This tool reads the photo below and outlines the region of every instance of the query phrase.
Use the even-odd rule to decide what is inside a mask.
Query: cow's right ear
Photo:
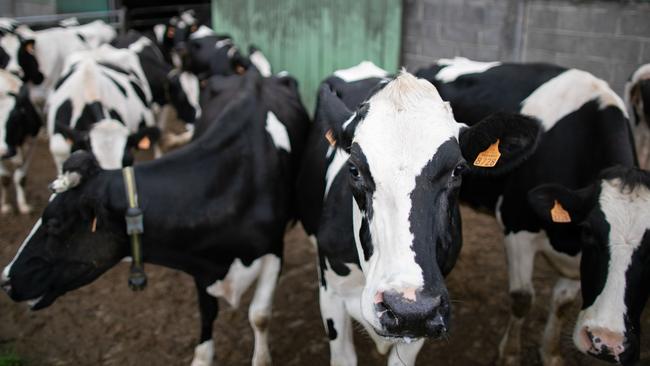
[[[328,129],[325,137],[331,144],[344,149],[349,152],[356,128],[356,123],[352,123],[354,115],[330,87],[329,85],[324,83],[320,87],[318,99],[318,105],[316,109],[319,112],[315,119],[324,121]]]
[[[71,154],[71,156],[63,163],[62,172],[49,186],[50,190],[55,193],[61,193],[78,186],[85,180],[87,180],[97,174],[101,169],[93,154],[84,150],[78,150]]]
[[[549,223],[563,224],[574,223],[579,223],[583,221],[592,209],[595,203],[595,188],[593,185],[579,190],[571,190],[559,184],[545,184],[532,189],[528,194],[528,201],[535,214],[542,220]]]

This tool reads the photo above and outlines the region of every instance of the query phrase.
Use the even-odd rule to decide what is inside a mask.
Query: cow
[[[63,163],[73,151],[81,149],[92,151],[102,169],[115,169],[132,164],[133,158],[130,152],[132,148],[148,149],[158,138],[159,134],[150,107],[151,93],[137,56],[131,51],[104,45],[96,50],[78,52],[69,56],[61,76],[48,100],[47,126],[50,137],[50,149],[60,174]]]
[[[35,31],[25,27],[17,29],[17,33],[24,39],[33,41],[33,52],[38,64],[39,70],[43,78],[42,83],[30,80],[39,85],[30,89],[31,97],[35,105],[42,109],[49,95],[53,90],[63,70],[66,58],[74,52],[88,50],[110,41],[116,34],[114,29],[99,19],[91,23],[79,26],[64,27],[56,27]]]
[[[174,136],[167,139],[175,140],[175,144],[186,142],[192,137],[193,123],[201,116],[201,108],[199,104],[199,82],[196,76],[191,73],[172,68],[165,60],[161,51],[154,41],[140,33],[131,29],[126,35],[118,37],[112,45],[119,48],[127,48],[136,54],[152,94],[152,108],[156,117],[156,124],[163,132],[171,119],[175,115],[187,124],[188,131],[181,136]]]
[[[24,189],[26,176],[32,157],[34,138],[37,134],[41,126],[41,120],[29,98],[28,88],[16,74],[0,68],[0,199],[0,214],[8,214],[11,210],[11,206],[7,200],[7,191],[12,181],[15,187],[18,212],[24,214],[31,213],[31,207],[27,202]]]
[[[262,78],[253,68],[239,78],[236,88],[221,91],[207,104],[202,118],[211,120],[210,128],[194,142],[153,161],[133,166],[140,208],[143,214],[142,257],[144,261],[177,269],[194,276],[201,314],[201,330],[192,365],[199,366],[212,364],[214,352],[212,329],[218,310],[217,297],[222,297],[233,306],[237,306],[244,291],[257,279],[257,285],[248,313],[255,336],[253,365],[267,365],[271,362],[268,344],[268,331],[273,295],[280,269],[285,228],[294,215],[291,203],[294,183],[289,174],[297,169],[292,163],[294,154],[300,155],[300,132],[308,126],[309,118],[295,90],[272,78]],[[29,301],[33,310],[41,309],[50,305],[63,294],[91,282],[131,253],[124,217],[128,205],[121,170],[101,170],[92,155],[84,151],[74,153],[66,163],[58,184],[67,188],[54,195],[11,263],[3,269],[1,284],[14,301]]]
[[[461,247],[461,224],[457,197],[464,175],[478,174],[497,175],[512,170],[534,151],[541,128],[536,120],[517,115],[495,115],[470,128],[456,120],[448,103],[443,102],[433,85],[404,71],[394,79],[380,81],[386,74],[384,70],[375,74],[374,92],[360,89],[355,73],[368,78],[369,63],[354,69],[338,72],[321,84],[317,103],[316,120],[309,137],[298,184],[299,217],[318,250],[320,281],[320,303],[322,319],[330,341],[331,365],[356,365],[356,355],[352,339],[351,318],[362,324],[383,355],[389,351],[388,365],[413,365],[425,338],[446,338],[450,328],[451,305],[444,278],[453,268]],[[491,167],[476,167],[476,158],[498,140],[501,145],[501,158]],[[350,101],[363,101],[358,107]]]
[[[536,152],[516,170],[497,181],[473,177],[465,182],[460,197],[475,207],[493,212],[503,229],[511,300],[511,314],[505,334],[500,343],[498,365],[519,365],[521,328],[534,300],[533,274],[535,254],[541,253],[560,274],[552,295],[549,314],[543,334],[540,350],[543,365],[555,365],[561,363],[560,332],[567,319],[566,307],[571,304],[582,288],[583,308],[575,329],[577,349],[599,358],[616,361],[624,365],[632,365],[639,359],[639,300],[647,296],[647,291],[634,280],[614,294],[604,290],[603,295],[621,296],[625,293],[625,306],[632,311],[625,314],[620,298],[607,305],[592,299],[602,291],[602,278],[616,278],[621,271],[634,273],[644,271],[637,259],[614,261],[607,268],[608,249],[592,250],[590,236],[595,235],[605,243],[617,246],[621,233],[632,242],[625,243],[634,247],[639,226],[645,226],[647,211],[619,210],[623,196],[630,200],[630,207],[644,207],[645,195],[615,193],[616,188],[641,192],[643,184],[628,181],[627,175],[607,174],[604,170],[617,165],[634,172],[637,164],[626,108],[622,100],[605,82],[584,71],[541,63],[528,64],[472,61],[464,58],[440,59],[436,64],[417,72],[438,88],[443,99],[449,101],[457,118],[471,125],[477,124],[485,116],[498,111],[516,112],[539,119],[543,124],[544,133]],[[570,190],[598,186],[603,189],[589,192],[581,191],[582,198],[591,200],[582,208],[598,216],[584,221],[572,210],[576,204],[568,193],[555,197],[557,204],[551,206],[556,223],[539,216],[535,210],[536,205],[547,208],[548,201],[531,204],[528,198],[529,192],[542,184],[559,184]],[[612,234],[609,242],[603,237],[608,231]],[[642,250],[636,255],[646,258]],[[594,204],[600,196],[600,206]],[[623,256],[632,252],[620,251]]]
[[[630,77],[625,86],[624,97],[632,122],[640,167],[646,169],[650,169],[650,64],[646,64],[639,67]]]
[[[40,72],[38,62],[35,56],[34,49],[35,43],[33,39],[24,39],[19,33],[25,26],[21,25],[11,18],[0,18],[0,68],[13,73],[19,77],[24,81],[30,81],[36,84],[40,84],[43,80],[43,74]]]
[[[191,36],[198,37],[215,34],[212,29],[199,23],[201,22],[196,18],[194,11],[190,9],[181,13],[179,16],[174,16],[165,24],[156,24],[153,28],[154,36],[166,61],[176,68],[182,68],[182,61],[179,52],[185,48],[185,44]]]

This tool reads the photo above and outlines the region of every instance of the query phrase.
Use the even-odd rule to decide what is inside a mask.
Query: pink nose
[[[589,347],[587,352],[599,358],[613,358],[617,361],[619,360],[619,356],[625,351],[625,337],[622,333],[616,332],[603,328],[593,327],[595,328],[585,327],[583,329],[583,333],[588,343]]]

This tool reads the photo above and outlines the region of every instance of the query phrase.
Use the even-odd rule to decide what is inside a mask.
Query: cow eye
[[[452,177],[456,178],[459,177],[466,171],[467,167],[466,162],[465,164],[464,162],[459,164],[453,169],[452,173]]]
[[[354,164],[350,163],[348,166],[350,174],[354,179],[359,179],[360,175],[360,173],[358,169]]]

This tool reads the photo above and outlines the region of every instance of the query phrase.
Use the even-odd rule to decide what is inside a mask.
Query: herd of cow
[[[37,134],[45,117],[50,149],[60,175],[49,185],[53,193],[44,212],[2,274],[1,285],[14,301],[28,301],[33,310],[49,306],[62,294],[88,284],[126,257],[134,257],[132,222],[124,215],[134,207],[121,168],[133,164],[132,149],[155,149],[157,159],[134,165],[137,200],[142,217],[141,247],[143,261],[182,270],[194,277],[201,315],[201,330],[192,365],[212,365],[214,354],[212,331],[220,297],[236,307],[242,294],[256,281],[248,315],[255,337],[252,365],[269,365],[268,327],[274,291],[281,271],[284,232],[299,220],[318,250],[321,314],[330,343],[331,365],[356,365],[352,319],[362,324],[390,365],[413,365],[424,340],[448,337],[452,307],[444,278],[453,268],[462,248],[460,202],[492,212],[504,230],[512,314],[499,348],[499,365],[519,365],[521,327],[534,299],[533,263],[539,251],[562,276],[555,286],[540,349],[543,365],[561,365],[560,333],[567,316],[564,310],[581,293],[582,307],[573,334],[575,346],[586,354],[624,365],[636,365],[640,356],[640,319],[650,288],[650,173],[638,167],[650,157],[650,64],[635,71],[626,87],[625,102],[603,81],[586,72],[547,64],[522,64],[443,59],[413,75],[404,70],[392,75],[369,62],[336,72],[321,83],[313,123],[300,99],[297,81],[285,72],[273,74],[269,63],[254,46],[244,56],[227,36],[217,34],[187,11],[145,35],[132,30],[121,35],[100,20],[83,26],[69,21],[63,26],[35,31],[10,19],[0,19],[0,163],[2,215],[11,212],[6,190],[14,183],[19,213],[31,212],[23,188]],[[177,118],[185,122],[188,131],[181,135],[164,134],[169,122]],[[160,157],[164,141],[187,145]]]

